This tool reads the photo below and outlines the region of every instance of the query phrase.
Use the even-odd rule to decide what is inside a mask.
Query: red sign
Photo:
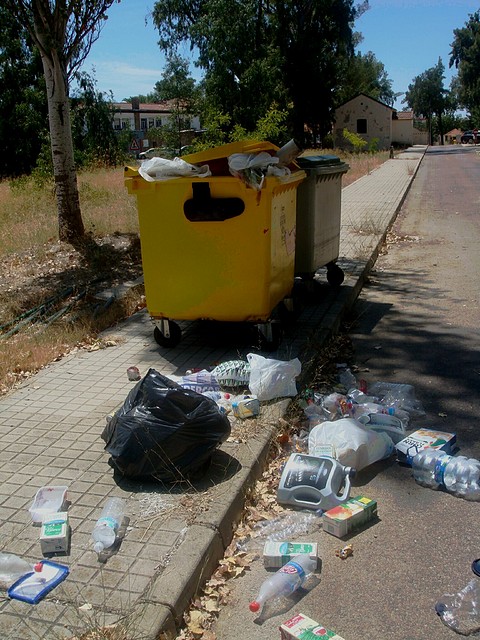
[[[134,138],[131,142],[130,145],[130,150],[133,151],[139,151],[140,149],[140,147],[138,139]]]

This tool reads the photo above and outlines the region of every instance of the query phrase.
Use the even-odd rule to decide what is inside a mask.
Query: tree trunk
[[[46,83],[50,133],[59,226],[59,236],[60,240],[75,244],[84,236],[85,232],[81,214],[73,149],[68,92],[68,83],[57,54],[51,51],[51,59],[42,54],[42,61]]]

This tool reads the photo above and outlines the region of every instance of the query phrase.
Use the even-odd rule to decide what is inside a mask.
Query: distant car
[[[472,131],[466,131],[462,134],[461,139],[461,143],[465,144],[470,143],[476,143],[476,136],[474,132]]]
[[[158,157],[170,159],[174,157],[175,152],[165,147],[154,147],[142,152],[138,153],[138,158],[142,160],[146,159],[150,159],[154,157]]]

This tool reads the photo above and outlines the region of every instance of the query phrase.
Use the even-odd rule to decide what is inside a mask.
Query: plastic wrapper
[[[296,378],[301,372],[301,364],[299,359],[295,358],[289,361],[283,361],[266,358],[257,354],[249,353],[247,357],[250,367],[249,389],[261,402],[283,397],[291,397],[297,395]]]
[[[159,157],[155,157],[143,162],[137,172],[148,182],[167,180],[182,177],[208,177],[212,175],[208,165],[198,166],[190,164],[180,158],[175,158],[171,160]]]
[[[111,464],[123,475],[130,478],[152,478],[166,483],[184,480],[199,473],[207,467],[213,452],[230,435],[231,427],[228,419],[213,400],[190,389],[185,389],[151,368],[142,380],[138,382],[128,395],[122,407],[116,412],[103,431],[102,437],[106,444],[105,449],[111,456]]]
[[[374,396],[378,397],[380,403],[387,407],[394,407],[408,412],[410,416],[419,417],[424,416],[425,412],[421,402],[415,398],[414,386],[407,384],[383,382],[375,382],[369,388],[369,393]]]
[[[266,152],[261,152],[256,154],[248,154],[240,153],[232,154],[228,159],[229,170],[232,175],[239,178],[250,187],[256,190],[261,190],[266,175],[280,177],[290,175],[290,170],[284,166],[278,166],[279,162],[279,158],[271,155]]]
[[[337,460],[343,465],[352,467],[359,470],[379,460],[389,457],[394,449],[393,441],[386,433],[373,431],[353,418],[343,418],[330,422],[325,422],[314,427],[311,431],[309,437],[309,455],[319,455],[317,451],[327,444],[332,446]]]

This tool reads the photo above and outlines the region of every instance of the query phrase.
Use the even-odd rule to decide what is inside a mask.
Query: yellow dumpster
[[[271,148],[273,156],[278,147],[264,143],[249,142],[232,144],[183,157],[190,164],[210,164],[213,175],[206,177],[183,177],[151,182],[144,179],[136,169],[126,167],[125,184],[129,193],[136,196],[147,308],[156,325],[154,337],[161,346],[175,346],[181,338],[180,328],[173,320],[210,320],[239,322],[268,323],[273,310],[285,298],[290,296],[294,282],[296,207],[297,188],[306,175],[301,169],[283,177],[266,177],[262,189],[258,192],[233,175],[214,175],[224,172],[225,157],[233,153],[250,153]]]

